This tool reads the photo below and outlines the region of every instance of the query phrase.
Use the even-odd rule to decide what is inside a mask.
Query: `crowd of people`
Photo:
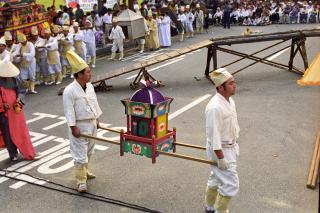
[[[270,1],[232,1],[228,3],[220,5],[214,10],[216,11],[210,10],[209,14],[210,18],[210,23],[214,24],[219,24],[223,23],[223,20],[226,15],[230,16],[229,22],[232,24],[236,24],[248,26],[258,26],[271,24],[278,23],[282,24],[301,23],[319,23],[319,17],[320,3],[316,2],[308,1],[310,2],[305,1],[301,2],[293,1],[278,1],[272,0]]]

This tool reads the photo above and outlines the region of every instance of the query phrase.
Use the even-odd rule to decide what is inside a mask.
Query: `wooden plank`
[[[320,130],[317,135],[317,136],[315,144],[314,149],[310,166],[308,178],[307,183],[307,188],[315,189],[315,184],[313,184],[315,177],[314,179],[315,174],[317,178],[318,169],[315,167],[319,167],[319,163],[320,143]],[[318,160],[318,165],[317,163]]]

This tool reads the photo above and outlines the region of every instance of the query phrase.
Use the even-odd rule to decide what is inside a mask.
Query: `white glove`
[[[224,158],[220,159],[219,158],[217,162],[218,164],[218,168],[222,170],[227,170],[229,167],[229,162]]]

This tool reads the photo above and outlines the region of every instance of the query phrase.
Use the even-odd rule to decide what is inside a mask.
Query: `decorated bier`
[[[158,155],[157,150],[168,152],[175,149],[176,133],[175,129],[172,131],[168,130],[168,114],[170,109],[170,105],[173,99],[169,97],[165,97],[156,89],[148,86],[136,91],[131,98],[123,99],[121,101],[125,107],[125,112],[127,116],[127,132],[123,133],[120,133],[120,155],[123,156],[124,152],[152,158],[152,163],[155,163]]]

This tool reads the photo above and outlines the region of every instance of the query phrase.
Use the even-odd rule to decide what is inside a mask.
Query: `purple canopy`
[[[159,103],[163,101],[165,101],[165,99],[161,93],[157,90],[151,87],[145,87],[137,91],[132,95],[130,100],[135,102],[139,102],[146,103],[155,104]]]

